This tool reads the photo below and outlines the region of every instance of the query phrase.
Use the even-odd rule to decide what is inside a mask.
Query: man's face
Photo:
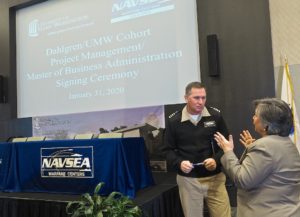
[[[192,88],[189,94],[185,96],[185,100],[187,104],[187,109],[189,113],[193,115],[200,114],[202,111],[205,105],[206,101],[206,92],[204,88]]]

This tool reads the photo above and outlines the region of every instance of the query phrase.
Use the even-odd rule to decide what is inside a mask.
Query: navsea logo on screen
[[[115,3],[113,3],[112,8],[112,16],[111,23],[121,22],[122,21],[133,19],[140,17],[154,14],[169,11],[174,9],[175,7],[173,0],[115,0]]]
[[[93,146],[85,146],[83,147],[73,147],[41,148],[41,177],[48,178],[46,177],[53,178],[94,178],[93,163]]]
[[[30,37],[37,37],[39,35],[38,28],[39,24],[39,20],[36,19],[34,20],[29,23],[28,34]]]

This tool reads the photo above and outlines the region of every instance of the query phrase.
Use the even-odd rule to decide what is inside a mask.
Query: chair
[[[39,141],[44,141],[45,140],[45,136],[35,136],[31,137],[28,137],[26,141],[26,142]]]
[[[13,142],[26,142],[27,138],[28,137],[16,137],[18,138],[14,138],[10,141]]]
[[[92,139],[93,137],[93,133],[87,133],[85,134],[76,134],[74,138],[75,139]]]
[[[123,133],[111,132],[109,133],[100,133],[98,136],[98,138],[122,138],[123,137]]]
[[[124,137],[125,138],[137,137],[141,137],[140,129],[135,129],[133,130],[132,130],[124,132],[123,138]]]
[[[45,140],[46,141],[54,140],[54,139],[50,137],[46,137]]]

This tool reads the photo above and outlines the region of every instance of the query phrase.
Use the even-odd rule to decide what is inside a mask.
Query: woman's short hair
[[[289,135],[293,126],[293,117],[292,112],[288,104],[282,100],[274,98],[267,98],[263,99],[255,100],[253,102],[255,109],[256,113],[259,117],[268,135],[278,135],[284,137]]]

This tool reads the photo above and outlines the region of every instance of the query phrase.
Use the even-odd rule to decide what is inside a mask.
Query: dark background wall
[[[275,96],[274,73],[272,58],[272,50],[269,8],[268,1],[254,0],[250,1],[242,0],[197,0],[199,35],[201,78],[208,88],[208,104],[217,107],[221,110],[236,141],[241,130],[244,129],[250,129],[253,133],[252,124],[252,113],[251,100],[258,98]],[[9,8],[39,1],[19,0],[0,0],[0,74],[6,76],[9,82],[9,88],[8,103],[4,104],[0,104],[0,140],[6,140],[9,136],[27,135],[31,135],[31,119],[25,119],[17,120],[13,117],[16,111],[15,94],[15,78],[12,72],[14,68],[10,66],[10,55],[13,54],[13,45],[10,47],[9,45],[13,36],[10,32],[9,25]],[[220,77],[210,77],[208,73],[207,35],[216,34],[219,42],[220,72]],[[239,155],[242,149],[236,144],[236,150]]]
[[[252,0],[254,1],[240,0],[212,0],[208,1],[204,0],[198,0],[198,16],[200,51],[200,60],[201,64],[202,80],[208,87],[208,102],[216,106],[221,109],[230,129],[235,138],[237,151],[241,152],[237,140],[242,129],[249,129],[253,133],[252,120],[253,112],[251,102],[253,99],[265,97],[275,97],[274,73],[272,55],[272,48],[270,22],[269,8],[268,1]],[[216,78],[208,76],[208,68],[206,36],[210,34],[217,34],[219,41],[219,51],[221,72],[220,77]]]

